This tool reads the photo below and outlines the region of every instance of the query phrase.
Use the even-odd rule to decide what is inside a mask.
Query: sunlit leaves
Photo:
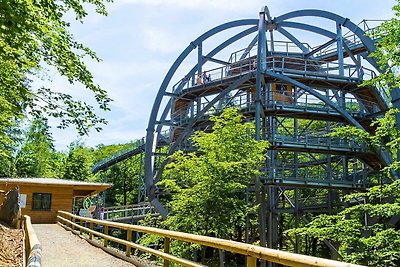
[[[170,157],[174,160],[166,167],[165,177],[160,184],[173,193],[172,200],[169,204],[171,211],[165,223],[167,227],[176,230],[231,239],[239,227],[243,227],[245,217],[250,210],[249,203],[245,201],[244,189],[253,181],[254,177],[260,174],[257,168],[262,165],[265,160],[265,151],[268,143],[264,141],[257,142],[254,138],[254,123],[243,123],[243,118],[236,109],[227,109],[218,117],[212,117],[213,127],[212,132],[196,132],[192,139],[193,144],[197,148],[197,152],[185,153],[180,150]]]
[[[5,121],[23,117],[28,112],[36,117],[47,116],[52,116],[61,120],[60,127],[64,128],[70,125],[75,125],[80,134],[86,134],[90,128],[94,127],[99,130],[99,124],[104,124],[105,120],[97,116],[94,112],[94,108],[81,101],[73,99],[66,92],[60,93],[55,92],[66,91],[61,88],[33,88],[31,78],[35,77],[39,79],[45,77],[46,69],[42,66],[49,66],[54,68],[72,84],[80,84],[88,90],[94,93],[94,97],[100,109],[108,110],[109,99],[105,91],[96,84],[92,75],[84,63],[85,58],[99,60],[93,51],[74,40],[73,36],[68,32],[69,24],[65,18],[67,13],[75,14],[76,18],[81,21],[87,14],[85,4],[92,4],[95,8],[97,13],[105,15],[105,3],[110,0],[68,0],[64,1],[44,0],[35,1],[31,0],[12,0],[0,2],[0,65],[0,100],[1,120]]]

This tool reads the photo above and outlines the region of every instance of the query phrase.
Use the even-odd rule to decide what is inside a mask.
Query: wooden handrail
[[[30,216],[24,215],[24,219],[23,221],[24,225],[25,241],[26,257],[27,255],[26,266],[29,267],[40,267],[41,265],[41,258],[42,250],[41,245],[33,228],[31,223],[31,219]]]
[[[178,240],[223,250],[235,253],[241,254],[247,257],[247,266],[251,267],[255,267],[257,259],[278,263],[289,266],[351,267],[360,267],[362,266],[332,260],[287,252],[266,248],[244,243],[216,238],[185,233],[143,226],[133,225],[105,221],[82,217],[63,211],[58,211],[58,222],[67,228],[72,229],[75,227],[90,234],[90,236],[95,235],[104,238],[104,247],[107,243],[106,240],[117,242],[130,248],[134,248],[144,252],[149,253],[161,258],[166,262],[173,262],[178,263],[184,266],[199,266],[199,264],[188,260],[184,260],[171,255],[166,251],[163,252],[136,244],[132,242],[113,237],[108,235],[108,228],[110,227],[123,230],[145,233],[164,237],[168,242],[164,249],[169,247],[170,240]],[[107,230],[104,234],[77,224],[76,220],[90,223],[104,226]]]

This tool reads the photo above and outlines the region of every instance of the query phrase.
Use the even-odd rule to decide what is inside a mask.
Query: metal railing
[[[102,216],[104,220],[116,220],[120,219],[129,218],[146,215],[147,214],[155,214],[156,212],[153,206],[150,205],[150,203],[143,203],[141,204],[136,204],[132,205],[122,206],[104,207],[102,212],[103,216]]]
[[[145,146],[145,139],[144,137],[138,140],[137,140],[130,145],[125,148],[120,150],[113,154],[100,161],[96,162],[92,168],[92,172],[95,173],[103,168],[105,165],[117,163],[136,154],[139,154],[140,152],[144,152]],[[159,136],[159,139],[166,140],[168,140],[170,136],[170,132],[169,130],[165,130],[164,132],[163,130]]]
[[[351,31],[349,31],[344,34],[343,35],[343,40],[351,50],[354,47],[362,45],[362,42],[360,38],[355,34]],[[363,20],[357,25],[362,28],[366,35],[370,35],[378,26],[377,24],[384,22],[384,20]],[[319,57],[337,52],[337,45],[338,44],[334,43],[324,49],[323,49],[317,53],[316,52],[316,57]],[[375,25],[372,26],[372,24],[375,24]]]
[[[77,234],[83,235],[83,233],[87,234],[86,240],[97,246],[101,247],[106,250],[109,240],[125,246],[126,246],[125,254],[116,255],[115,251],[113,254],[119,257],[132,262],[134,261],[137,266],[144,266],[145,264],[139,262],[130,257],[133,249],[156,256],[164,260],[164,267],[169,266],[171,262],[179,264],[183,266],[205,266],[196,262],[174,256],[170,254],[170,246],[171,240],[177,240],[222,250],[243,255],[246,257],[246,267],[257,267],[257,260],[262,260],[277,263],[288,266],[313,266],[336,267],[359,267],[361,266],[342,262],[276,250],[244,243],[216,238],[160,229],[156,228],[97,220],[78,216],[62,211],[58,211],[57,223],[67,229],[72,231]],[[131,241],[133,232],[150,234],[164,238],[164,252],[138,244]],[[127,235],[126,240],[108,235],[110,228],[118,229],[127,231]],[[96,232],[94,225],[101,225],[104,229],[104,233]],[[102,243],[93,241],[94,236],[104,239]],[[86,223],[90,223],[90,228],[82,226]],[[79,228],[79,231],[74,230]]]
[[[334,171],[331,173],[326,172],[323,168],[319,169],[298,168],[295,172],[293,168],[285,168],[284,166],[280,166],[273,170],[266,169],[264,173],[265,180],[285,181],[312,182],[316,181],[327,184],[332,183],[355,186],[357,187],[364,186],[368,185],[368,168],[364,168],[354,169],[351,171],[345,173],[341,170]]]
[[[282,55],[282,54],[288,56],[291,54],[301,54],[305,53],[294,43],[289,41],[280,41],[274,40],[276,41],[271,42],[271,40],[267,40],[267,44],[269,47],[268,51],[272,51],[272,44],[274,48],[272,53],[278,53]],[[248,48],[244,48],[237,51],[233,52],[229,58],[228,62],[231,63],[239,61],[244,59],[253,57],[257,55],[257,45],[255,45],[249,50],[247,52],[245,56],[243,56],[247,49]],[[312,50],[312,47],[307,43],[302,43],[302,46],[303,45],[310,50]]]
[[[263,63],[266,64],[267,71],[268,69],[280,71],[284,73],[291,74],[324,78],[331,78],[355,82],[370,79],[376,76],[374,71],[363,67],[362,69],[355,65],[351,64],[344,64],[340,67],[339,63],[327,61],[322,61],[292,57],[274,56],[272,57],[267,57]],[[175,92],[177,88],[187,89],[196,86],[203,86],[212,82],[221,82],[230,77],[241,76],[256,69],[256,58],[247,58],[228,65],[205,71],[201,74],[196,74],[189,77],[185,77],[176,83],[173,87],[172,91]],[[343,75],[340,75],[339,71],[342,67],[343,71]]]
[[[267,111],[269,108],[276,109],[278,106],[282,109],[293,109],[302,111],[335,114],[339,115],[339,112],[310,93],[304,92],[294,92],[289,91],[280,93],[276,92],[271,92],[266,95],[262,92],[261,99],[261,103]],[[220,113],[228,107],[236,107],[243,111],[249,110],[253,110],[255,106],[255,95],[247,91],[243,91],[237,93],[218,102],[211,108],[204,113],[203,118]],[[378,104],[369,100],[365,100],[351,96],[337,99],[331,96],[329,100],[345,109],[350,115],[355,116],[363,117],[380,111]],[[174,122],[179,122],[184,124],[188,119],[192,118],[198,114],[198,111],[202,110],[210,103],[206,102],[202,102],[199,107],[197,102],[192,102],[191,105],[187,105],[187,107],[173,110],[172,115]]]
[[[134,142],[130,144],[126,147],[120,150],[108,157],[100,161],[96,162],[92,168],[92,172],[97,172],[98,169],[102,167],[101,166],[113,160],[114,159],[121,157],[126,154],[131,152],[135,150],[144,149],[144,138],[142,138],[142,139],[134,141]]]
[[[292,127],[266,127],[265,130],[267,136],[267,140],[273,144],[278,143],[282,145],[308,146],[312,146],[316,147],[332,149],[339,149],[339,150],[343,149],[351,151],[366,151],[368,148],[366,143],[361,141],[354,137],[350,139],[346,138],[334,137],[330,136],[334,129],[330,131],[319,129],[321,130],[308,130],[298,129],[298,133],[296,133],[296,129]]]
[[[347,139],[349,138],[332,137],[328,131],[314,132],[309,131],[305,132],[299,131],[299,133],[295,133],[293,128],[291,133],[281,128],[268,128],[266,131],[266,139],[270,144],[273,149],[283,149],[281,148],[289,149],[293,151],[302,151],[306,150],[321,151],[329,151],[334,154],[359,153],[365,153],[369,151],[369,148],[367,144],[355,138]],[[195,148],[190,140],[186,140],[184,144],[179,148],[190,151],[195,150]],[[317,174],[313,179],[317,179],[321,176]]]

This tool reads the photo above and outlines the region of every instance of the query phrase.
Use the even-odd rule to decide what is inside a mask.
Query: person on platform
[[[207,76],[206,72],[203,72],[202,76],[203,80],[204,85],[206,82],[207,84]]]
[[[105,211],[104,207],[101,207],[100,210],[100,220],[104,220],[104,211]]]
[[[201,73],[199,74],[198,75],[196,79],[196,85],[201,85],[202,83],[202,74]]]

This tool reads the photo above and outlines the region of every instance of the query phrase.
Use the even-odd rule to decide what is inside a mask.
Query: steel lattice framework
[[[375,59],[368,56],[375,50],[375,42],[365,33],[371,30],[365,21],[363,25],[356,25],[347,18],[323,10],[300,10],[272,18],[266,6],[259,13],[259,18],[233,21],[218,26],[209,30],[190,43],[177,58],[166,75],[159,89],[150,115],[146,137],[131,148],[97,165],[96,171],[136,154],[144,154],[142,172],[139,176],[144,183],[139,200],[143,200],[146,196],[161,214],[166,215],[167,211],[157,198],[157,183],[161,178],[164,167],[168,162],[167,156],[179,149],[190,149],[188,138],[195,130],[205,130],[210,127],[209,116],[220,113],[227,107],[238,107],[247,119],[255,123],[257,140],[266,139],[271,143],[262,176],[257,178],[254,185],[249,191],[254,192],[261,207],[259,216],[261,245],[277,248],[280,241],[280,213],[294,213],[294,223],[296,227],[302,217],[306,221],[306,211],[321,212],[331,211],[341,206],[340,197],[345,192],[368,188],[370,177],[392,162],[390,155],[381,150],[353,140],[332,137],[328,134],[338,126],[351,125],[373,134],[375,129],[369,125],[373,119],[384,114],[391,104],[384,89],[361,85],[364,80],[373,78],[380,70]],[[211,37],[237,28],[237,32],[205,53],[204,46]],[[231,52],[228,60],[217,59],[218,55],[240,40],[254,36],[247,46],[238,51]],[[312,33],[324,41],[316,46],[310,46],[291,33],[300,31]],[[176,78],[178,68],[193,52],[196,56],[196,62],[183,78]],[[325,19],[333,26],[331,30],[297,21],[307,17]],[[393,105],[397,107],[400,103],[397,90],[392,93]],[[212,63],[217,67],[206,69],[206,63]],[[317,190],[325,190],[323,196],[313,193]],[[275,40],[278,35],[285,40]],[[178,82],[173,84],[174,77]]]

